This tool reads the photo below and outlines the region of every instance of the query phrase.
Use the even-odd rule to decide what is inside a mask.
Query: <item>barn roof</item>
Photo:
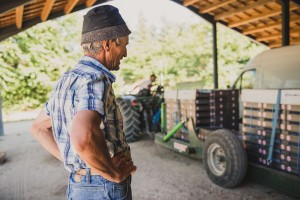
[[[219,22],[247,36],[272,48],[282,46],[282,41],[283,33],[287,28],[282,29],[283,24],[281,20],[289,18],[289,23],[284,25],[288,27],[288,38],[291,45],[296,44],[300,44],[300,0],[224,0],[173,0],[195,12],[200,16],[211,21]],[[105,0],[8,0],[0,2],[0,41],[28,28],[38,23],[74,12],[98,4],[106,2]],[[284,8],[289,10],[289,15],[285,15],[283,19],[283,9],[282,2],[289,2],[289,6]]]

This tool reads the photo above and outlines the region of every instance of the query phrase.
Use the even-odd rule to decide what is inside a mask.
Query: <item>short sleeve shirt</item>
[[[75,68],[63,74],[54,87],[48,101],[45,105],[45,110],[52,120],[52,127],[55,140],[58,145],[61,156],[64,162],[64,165],[68,171],[76,171],[80,169],[89,167],[80,159],[70,141],[70,133],[73,116],[81,110],[93,110],[99,113],[102,119],[99,125],[105,137],[111,157],[118,152],[130,150],[126,141],[122,125],[123,123],[120,111],[116,103],[112,84],[115,80],[115,76],[98,61],[88,56],[84,56],[79,61]]]
[[[149,89],[149,85],[152,85],[152,81],[150,80],[146,80],[142,82],[139,86],[139,90],[148,89]]]

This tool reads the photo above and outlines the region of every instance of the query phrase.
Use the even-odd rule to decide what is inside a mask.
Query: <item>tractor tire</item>
[[[129,102],[127,102],[124,100],[119,98],[118,100],[117,98],[117,103],[120,109],[122,115],[123,123],[123,130],[125,134],[126,140],[128,142],[133,142],[139,139],[142,134],[141,128],[140,113],[136,110],[133,109]]]
[[[220,186],[224,188],[233,188],[239,185],[245,177],[247,169],[247,156],[245,150],[242,145],[242,143],[233,133],[229,131],[224,129],[220,129],[215,131],[211,133],[207,139],[204,144],[204,152],[203,159],[204,167],[208,176],[215,184]]]

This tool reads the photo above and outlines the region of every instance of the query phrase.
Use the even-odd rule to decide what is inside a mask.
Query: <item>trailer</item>
[[[287,194],[300,198],[300,193],[299,189],[300,181],[300,176],[287,173],[253,161],[248,158],[249,155],[246,151],[243,145],[243,134],[238,131],[220,128],[204,128],[206,127],[195,128],[194,118],[190,118],[185,121],[181,122],[168,133],[159,133],[155,134],[155,143],[186,156],[196,159],[202,160],[203,165],[208,176],[211,181],[220,186],[226,188],[233,188],[238,186],[245,178],[252,181],[268,186]],[[172,135],[181,128],[182,128],[185,123],[188,130],[188,140],[184,140],[173,138]],[[162,113],[165,113],[164,108],[165,104],[162,108]],[[162,126],[165,127],[164,120]],[[165,119],[164,115],[161,119]]]
[[[218,99],[217,88],[214,91],[208,107],[206,98],[198,99],[193,92],[181,91],[181,95],[174,91],[165,94],[166,101],[162,105],[161,114],[161,133],[155,134],[155,143],[190,157],[202,160],[205,169],[209,178],[216,184],[225,188],[232,188],[238,186],[244,178],[266,185],[293,196],[300,198],[300,88],[299,72],[300,68],[300,45],[295,45],[265,51],[259,54],[248,62],[229,90],[238,91],[238,96],[222,97],[223,101],[227,99],[227,104],[222,105]],[[223,110],[223,118],[216,117],[217,105],[223,106],[228,110]],[[182,115],[177,120],[173,120],[173,112],[178,114],[180,110]],[[214,111],[210,115],[204,114],[210,110]],[[183,129],[183,134],[175,135]],[[201,93],[205,97],[205,89]],[[196,110],[203,111],[198,114]],[[180,100],[182,105],[178,106]]]

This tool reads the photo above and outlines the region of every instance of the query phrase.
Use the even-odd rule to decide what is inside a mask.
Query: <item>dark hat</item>
[[[120,14],[118,9],[110,5],[99,6],[94,8],[87,12],[87,13],[84,17],[82,32],[81,44],[89,43],[97,41],[107,40],[119,38],[130,34],[132,32],[128,28],[125,22]]]

